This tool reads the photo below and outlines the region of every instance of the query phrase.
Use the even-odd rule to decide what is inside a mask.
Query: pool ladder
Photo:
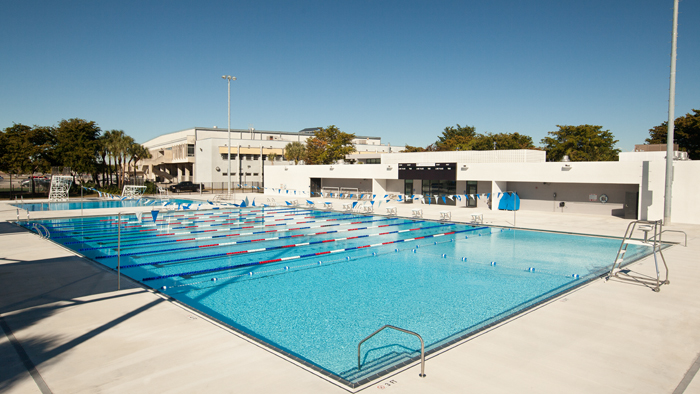
[[[629,223],[614,262],[606,279],[607,281],[613,277],[622,280],[638,283],[652,287],[653,292],[660,292],[660,286],[664,284],[670,284],[668,277],[669,270],[662,252],[662,247],[661,235],[666,232],[676,232],[685,234],[684,246],[687,246],[687,235],[684,231],[670,230],[663,230],[663,223],[660,219],[656,221],[639,220]],[[656,278],[647,276],[633,275],[627,270],[622,270],[622,263],[629,244],[634,244],[648,246],[652,246],[652,251],[654,258]],[[662,282],[657,255],[661,257],[665,270],[665,278]],[[638,229],[644,233],[643,241],[632,239],[633,232]],[[649,238],[649,232],[653,234]]]
[[[421,378],[426,376],[424,372],[425,367],[425,363],[424,342],[421,336],[414,332],[397,327],[390,325],[385,325],[374,332],[358,343],[358,371],[361,370],[361,351],[360,353],[362,343],[363,343],[385,329],[389,328],[405,333],[415,336],[420,340],[421,346],[421,371],[419,375]]]
[[[32,227],[41,238],[45,239],[49,239],[50,237],[50,233],[48,229],[43,225],[38,223],[33,223],[31,227]]]

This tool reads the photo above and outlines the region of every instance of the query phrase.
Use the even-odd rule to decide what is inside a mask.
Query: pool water
[[[30,203],[16,203],[10,205],[29,211],[49,211],[72,210],[88,209],[111,208],[117,208],[136,207],[154,205],[154,206],[161,205],[167,201],[182,204],[189,204],[194,202],[190,200],[174,199],[165,200],[144,198],[137,199],[113,200],[88,200],[80,201],[58,202]]]
[[[162,213],[155,218],[144,215],[142,223],[132,217],[121,225],[121,272],[221,321],[322,371],[354,388],[418,357],[421,343],[415,337],[387,329],[363,344],[360,371],[357,366],[357,344],[386,323],[415,332],[423,337],[428,353],[605,273],[615,258],[621,240],[565,234],[503,229],[460,224],[290,208],[252,209]],[[51,233],[51,238],[111,268],[116,268],[116,217],[40,221]],[[625,258],[628,263],[652,252],[647,246],[629,245]]]

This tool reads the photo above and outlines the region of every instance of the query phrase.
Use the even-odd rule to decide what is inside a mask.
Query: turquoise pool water
[[[460,224],[282,208],[160,213],[155,219],[146,214],[141,222],[131,217],[121,223],[121,272],[217,319],[353,387],[360,385],[418,357],[420,345],[415,337],[386,330],[362,344],[361,369],[357,369],[357,344],[386,323],[419,333],[423,337],[428,353],[605,273],[615,257],[620,241],[616,239],[471,226]],[[109,267],[116,268],[116,217],[39,221],[50,230],[52,239]],[[647,246],[630,245],[625,259],[630,262],[651,252]]]
[[[28,203],[16,203],[12,205],[28,211],[48,211],[71,210],[109,208],[136,207],[152,205],[157,206],[161,205],[166,201],[183,204],[189,204],[194,202],[190,200],[175,199],[161,200],[145,198],[138,199],[112,200],[94,200],[76,201],[60,202]]]

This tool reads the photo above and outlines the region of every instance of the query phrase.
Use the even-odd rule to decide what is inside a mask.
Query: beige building
[[[303,143],[320,128],[310,128],[295,132],[248,130],[235,129],[230,132],[231,144],[229,153],[227,129],[196,127],[162,135],[142,144],[152,153],[152,158],[139,163],[147,180],[169,183],[187,181],[220,187],[222,183],[228,183],[228,155],[231,154],[231,179],[234,184],[254,184],[262,187],[265,165],[289,164],[284,159],[284,147],[294,141]],[[396,152],[400,150],[381,143],[381,137],[356,136],[353,141],[358,155]]]

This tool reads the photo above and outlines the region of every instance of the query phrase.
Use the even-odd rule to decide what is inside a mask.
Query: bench
[[[392,206],[388,206],[386,207],[387,215],[397,215],[397,207]]]
[[[472,223],[483,223],[483,214],[481,213],[472,213],[471,215],[472,219]]]
[[[423,216],[423,212],[421,208],[416,208],[412,209],[412,216],[416,218],[422,218]]]
[[[451,220],[451,211],[440,211],[440,220]]]

